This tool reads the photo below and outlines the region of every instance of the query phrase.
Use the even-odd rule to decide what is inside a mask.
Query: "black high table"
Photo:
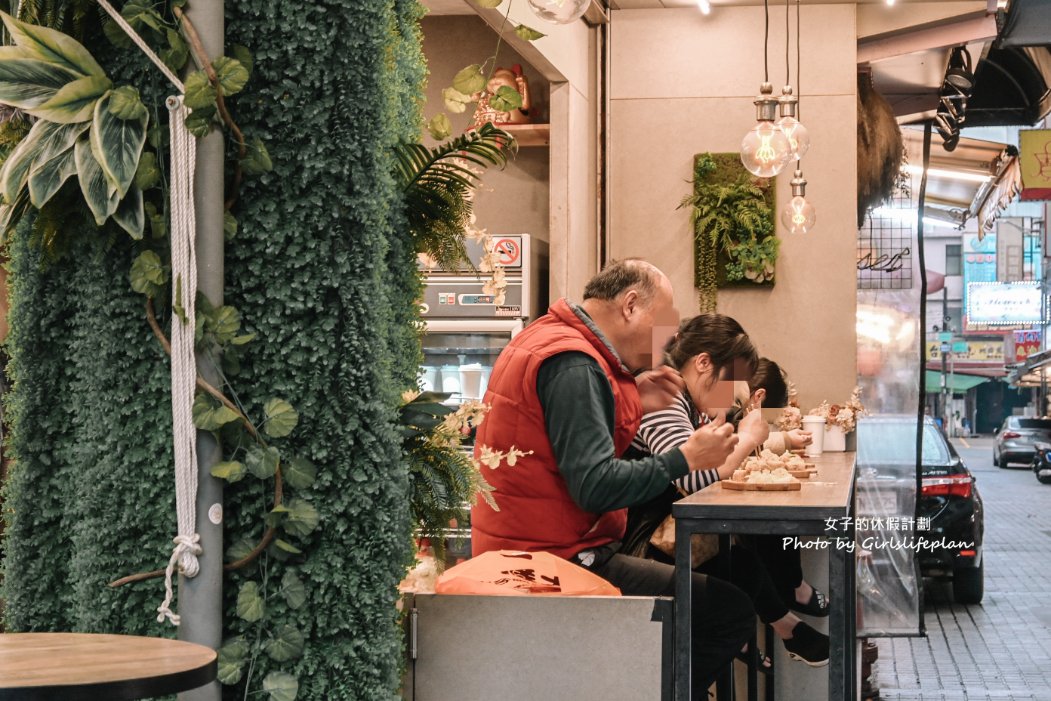
[[[817,465],[817,474],[803,481],[799,491],[739,491],[727,489],[717,484],[688,496],[675,503],[672,509],[676,524],[675,669],[675,701],[690,701],[691,647],[691,601],[690,536],[695,533],[734,534],[770,534],[784,536],[824,536],[827,540],[830,606],[829,625],[830,649],[828,700],[833,701],[854,701],[857,684],[856,644],[856,603],[853,508],[855,474],[854,453],[826,453],[815,458],[806,458]]]

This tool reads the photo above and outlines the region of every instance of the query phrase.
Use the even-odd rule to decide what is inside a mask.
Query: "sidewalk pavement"
[[[952,440],[976,479],[985,507],[985,595],[982,605],[964,606],[953,603],[950,584],[926,579],[924,608],[927,637],[878,640],[879,658],[874,667],[875,684],[883,701],[927,700],[950,701],[1051,701],[1051,554],[1051,485],[1040,485],[1028,468],[997,469],[991,465],[993,439],[988,436]]]

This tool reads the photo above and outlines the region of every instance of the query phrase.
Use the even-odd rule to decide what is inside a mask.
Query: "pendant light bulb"
[[[757,123],[745,136],[741,144],[741,160],[745,168],[754,175],[765,178],[774,177],[784,169],[793,158],[788,137],[774,123],[777,111],[778,100],[772,96],[772,86],[768,83],[763,83],[759,95],[754,102],[757,108]]]
[[[808,130],[796,119],[797,112],[798,98],[794,95],[792,86],[787,85],[782,88],[782,94],[778,101],[780,109],[780,117],[775,123],[789,141],[794,161],[800,161],[810,148],[810,138]]]
[[[529,4],[536,15],[545,21],[556,24],[570,24],[581,18],[586,12],[590,4],[590,0],[529,0]]]
[[[783,208],[780,220],[790,234],[806,234],[813,228],[816,222],[816,209],[805,199],[805,189],[806,183],[801,170],[796,170],[792,182],[792,188],[793,196],[789,203]]]

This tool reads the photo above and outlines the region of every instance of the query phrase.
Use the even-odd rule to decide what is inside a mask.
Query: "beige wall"
[[[688,211],[675,208],[689,191],[693,157],[697,152],[737,152],[743,134],[755,123],[753,100],[763,76],[763,8],[725,6],[705,18],[694,8],[620,11],[613,14],[611,226],[611,253],[614,257],[641,256],[655,263],[671,276],[681,314],[688,316],[697,311],[693,283],[693,243]],[[778,221],[781,249],[774,288],[719,290],[719,311],[738,318],[762,352],[782,364],[796,383],[804,408],[823,400],[845,401],[855,384],[856,110],[855,82],[856,44],[854,5],[805,5],[802,9],[803,34],[820,32],[820,41],[803,42],[801,118],[812,136],[812,147],[804,163],[808,199],[817,207],[817,226],[809,235],[786,238]],[[771,13],[770,74],[777,93],[784,79],[784,14]],[[791,171],[777,178],[778,209],[789,200]]]
[[[492,233],[529,233],[545,241],[549,240],[549,149],[540,147],[519,148],[518,156],[503,170],[490,169],[483,178],[483,188],[476,193],[475,208],[478,225]],[[480,63],[491,56],[496,46],[497,36],[481,18],[473,15],[424,17],[421,24],[424,35],[423,47],[430,73],[425,94],[424,119],[428,120],[444,108],[441,91],[452,84],[453,78],[459,70],[473,63]],[[500,49],[498,65],[507,67],[520,63],[528,80],[534,104],[535,121],[547,122],[549,112],[549,82],[505,42]],[[463,133],[472,120],[473,112],[470,105],[465,113],[458,115],[448,113],[453,125],[453,134]],[[433,147],[434,142],[425,131],[424,143]]]

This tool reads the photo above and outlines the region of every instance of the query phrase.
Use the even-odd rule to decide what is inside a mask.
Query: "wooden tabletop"
[[[816,463],[818,473],[807,479],[801,480],[801,489],[797,491],[741,491],[724,489],[716,484],[685,497],[672,505],[675,518],[820,520],[843,517],[851,513],[851,505],[855,452],[833,452],[805,460]]]
[[[118,635],[67,633],[0,633],[0,700],[34,701],[48,699],[67,701],[117,701],[161,696],[197,688],[215,680],[217,671],[216,652],[208,647],[176,640]]]

